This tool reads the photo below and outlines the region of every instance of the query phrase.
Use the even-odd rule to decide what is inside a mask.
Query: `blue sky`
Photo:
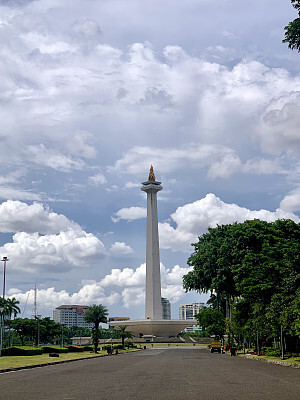
[[[31,316],[34,284],[38,289],[38,309],[43,316],[52,315],[53,308],[62,304],[106,304],[112,316],[144,317],[145,252],[146,226],[146,197],[139,187],[147,177],[151,163],[164,188],[158,195],[159,228],[161,252],[162,294],[171,301],[173,318],[178,318],[178,304],[191,301],[205,301],[207,297],[196,292],[185,294],[182,288],[182,275],[188,272],[187,260],[192,251],[191,244],[211,226],[256,218],[272,221],[278,218],[291,218],[299,223],[300,197],[300,112],[300,78],[299,55],[282,44],[285,25],[298,16],[288,0],[275,3],[271,0],[253,1],[229,0],[221,2],[212,0],[162,1],[113,0],[25,1],[0,1],[0,111],[1,121],[0,144],[0,255],[9,257],[7,268],[7,295],[20,299],[23,316]]]

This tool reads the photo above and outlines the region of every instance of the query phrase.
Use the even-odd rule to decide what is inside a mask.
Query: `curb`
[[[270,363],[279,365],[287,367],[291,367],[293,368],[300,369],[300,364],[296,363],[289,362],[278,360],[267,359],[261,358],[257,358],[256,356],[239,354],[239,356],[241,356],[247,359],[254,360],[262,362]]]

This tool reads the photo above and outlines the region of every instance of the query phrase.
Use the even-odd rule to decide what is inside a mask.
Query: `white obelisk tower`
[[[147,230],[146,253],[146,291],[145,314],[145,319],[156,320],[162,320],[161,290],[160,267],[159,245],[158,226],[157,199],[157,192],[163,189],[160,182],[156,182],[152,164],[151,166],[148,181],[142,183],[141,190],[147,192]]]

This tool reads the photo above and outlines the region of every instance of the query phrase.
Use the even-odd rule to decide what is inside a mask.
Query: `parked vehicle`
[[[222,345],[221,340],[212,340],[210,345],[210,349],[211,353],[216,352],[214,351],[221,353],[222,351]]]

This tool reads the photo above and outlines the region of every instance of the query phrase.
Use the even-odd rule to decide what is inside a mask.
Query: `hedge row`
[[[56,346],[43,346],[42,348],[44,353],[53,353],[51,352],[60,353],[68,353],[68,348],[63,348]]]
[[[43,349],[41,348],[26,346],[22,346],[24,347],[14,347],[6,348],[2,349],[2,355],[5,356],[24,356],[39,355],[43,354]]]
[[[41,355],[44,353],[61,353],[76,352],[91,351],[94,349],[89,346],[76,346],[72,345],[63,348],[56,346],[43,346],[38,348],[29,346],[15,346],[7,348],[2,348],[2,356],[22,356]]]

